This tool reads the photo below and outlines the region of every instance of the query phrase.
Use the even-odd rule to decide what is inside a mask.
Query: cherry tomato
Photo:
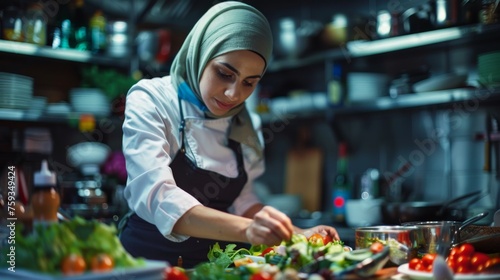
[[[419,263],[415,266],[415,270],[420,271],[426,271],[426,268],[421,262]]]
[[[316,246],[323,246],[324,244],[323,237],[324,236],[318,233],[314,233],[308,238],[308,242],[313,245]]]
[[[428,253],[429,254],[425,254],[422,258],[422,264],[426,267],[432,265],[436,257],[436,254],[432,254]]]
[[[461,255],[456,259],[456,263],[458,267],[459,266],[470,268],[471,266],[471,257],[467,256],[463,256]]]
[[[114,261],[110,255],[104,253],[100,253],[92,257],[90,261],[90,267],[93,272],[100,272],[109,271],[113,269],[114,267]]]
[[[272,275],[266,272],[261,271],[256,273],[251,276],[250,280],[271,280],[273,279]]]
[[[384,245],[382,243],[378,242],[373,242],[375,243],[372,243],[370,247],[370,251],[374,254],[376,254],[382,252],[384,248]]]
[[[456,260],[457,256],[458,258],[458,253],[459,247],[453,247],[450,252],[449,257],[448,255],[448,259],[455,260]]]
[[[465,243],[458,247],[458,249],[457,254],[460,256],[467,256],[471,257],[475,252],[475,250],[473,246],[471,244]]]
[[[62,259],[61,266],[61,270],[64,275],[77,275],[82,274],[85,272],[86,268],[86,264],[84,258],[80,254],[72,253]]]
[[[481,266],[484,266],[489,259],[490,259],[488,255],[483,253],[477,252],[475,252],[470,261],[470,265],[473,267],[478,268]]]
[[[260,255],[260,256],[264,256],[269,253],[274,252],[274,248],[273,247],[269,247],[265,249]]]
[[[454,259],[450,259],[448,258],[446,262],[447,262],[447,264],[451,269],[454,273],[455,271],[456,273],[457,265]]]
[[[457,265],[456,273],[459,274],[471,273],[473,271],[467,266],[463,266]]]
[[[488,268],[489,267],[497,264],[500,263],[500,257],[495,257],[493,258],[489,258],[491,259],[487,260],[484,266],[486,268]]]
[[[415,270],[416,270],[416,267],[419,263],[421,266],[421,260],[418,258],[412,258],[409,263],[409,268]]]
[[[323,241],[324,245],[326,245],[333,241],[332,237],[330,235],[326,235],[323,237]]]
[[[182,268],[174,266],[170,266],[166,268],[165,267],[164,276],[164,280],[189,280],[189,279]]]

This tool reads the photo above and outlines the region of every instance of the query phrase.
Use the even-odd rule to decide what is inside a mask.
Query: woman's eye
[[[228,74],[222,71],[219,71],[217,72],[220,77],[224,79],[229,80],[232,78],[232,74]]]
[[[246,86],[253,87],[254,85],[254,83],[252,82],[247,81],[243,81],[243,84]]]

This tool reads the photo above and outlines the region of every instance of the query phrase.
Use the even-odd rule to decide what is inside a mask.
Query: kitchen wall
[[[490,171],[484,169],[488,158],[488,146],[484,138],[489,114],[495,114],[498,120],[499,105],[486,103],[478,106],[479,98],[441,106],[421,107],[412,109],[354,114],[337,114],[335,120],[351,149],[349,164],[352,179],[355,185],[355,193],[359,185],[359,178],[367,168],[376,168],[386,175],[393,174],[406,160],[414,165],[404,177],[403,185],[405,198],[409,200],[443,201],[475,191],[482,190],[491,194],[472,205],[475,208],[491,207],[498,208],[498,193],[500,183],[494,161],[490,165]],[[453,72],[467,73],[469,85],[477,85],[477,60],[478,54],[498,49],[498,44],[490,41],[451,43],[438,50],[432,46],[403,52],[387,54],[344,62],[349,71],[376,71],[388,74],[393,78],[402,73],[425,69],[434,74]],[[295,130],[302,125],[308,127],[313,135],[311,145],[319,147],[324,151],[324,156],[322,210],[327,211],[331,208],[330,195],[336,168],[338,137],[332,130],[332,123],[320,118],[310,118],[301,122],[284,124],[285,129],[274,134],[273,139],[267,142],[267,171],[260,180],[276,194],[285,190],[286,155],[293,147]],[[283,71],[282,75],[275,73],[267,73],[263,81],[273,92],[274,96],[285,96],[295,89],[305,90],[311,92],[326,91],[325,80],[325,71],[324,66],[310,67]],[[342,8],[337,10],[331,2],[328,7],[320,10],[313,4],[307,9],[295,14],[299,18],[312,19],[324,19],[327,12],[340,11],[350,14],[372,15],[386,4],[379,1],[365,1],[365,5],[355,3],[338,5]],[[294,9],[285,7],[280,13],[275,14],[274,20],[286,15]],[[360,9],[351,9],[352,4]],[[429,98],[434,97],[429,92]]]
[[[425,108],[354,114],[340,114],[335,116],[335,121],[350,147],[349,168],[355,187],[359,187],[359,177],[367,168],[378,168],[383,174],[394,173],[406,159],[415,165],[406,176],[403,185],[413,200],[444,200],[476,190],[491,188],[498,191],[498,180],[494,178],[495,173],[484,172],[485,156],[485,141],[476,136],[485,134],[487,113],[500,112],[498,105],[476,107],[473,100],[449,106],[436,106]],[[278,125],[281,129],[272,128],[272,135],[266,139],[266,160],[267,170],[260,180],[274,193],[284,192],[287,153],[296,146],[297,132],[302,126],[310,130],[311,137],[307,145],[321,148],[323,152],[322,187],[322,210],[328,211],[330,206],[330,194],[336,169],[338,134],[334,133],[331,119],[314,117],[303,119],[297,119],[288,123],[266,123],[265,126]],[[498,48],[498,44],[482,44],[474,43],[457,45],[451,42],[443,51],[432,53],[433,48],[424,48],[414,53],[390,54],[346,62],[347,69],[354,71],[366,71],[374,69],[393,75],[425,66],[436,73],[458,70],[469,73],[469,80],[474,81],[477,77],[474,70],[478,53]],[[373,17],[378,10],[389,7],[392,1],[288,1],[286,6],[282,3],[265,1],[245,1],[257,6],[267,15],[275,28],[279,19],[286,16],[318,20],[326,24],[336,12],[344,12],[353,20],[363,17]],[[32,60],[10,55],[1,55],[0,71],[12,69],[43,76],[36,82],[41,82],[41,86],[54,84],[64,91],[79,84],[77,64],[40,59]],[[271,92],[273,97],[285,96],[292,90],[303,89],[313,92],[326,91],[324,63],[297,69],[290,69],[277,73],[267,73],[263,81],[263,88]],[[65,148],[87,137],[74,128],[64,125],[50,125],[56,150],[53,158],[65,164]],[[121,148],[121,129],[118,123],[115,128],[111,133],[106,132],[106,140],[115,151]],[[65,99],[64,94],[51,94],[51,103]],[[402,5],[416,4],[420,1],[401,1]],[[10,123],[0,128],[13,127]],[[481,204],[491,203],[485,200]]]

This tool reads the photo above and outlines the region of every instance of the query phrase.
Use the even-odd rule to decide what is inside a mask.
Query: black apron
[[[226,212],[239,195],[247,180],[247,175],[244,169],[243,157],[241,151],[241,144],[229,139],[228,147],[235,151],[238,167],[238,176],[234,178],[229,178],[215,172],[200,169],[186,156],[184,133],[184,119],[180,99],[179,101],[181,123],[180,127],[181,137],[181,148],[170,165],[176,182],[178,186],[195,197],[205,206]],[[147,259],[168,261],[171,265],[177,265],[178,258],[182,256],[183,267],[191,268],[200,263],[208,261],[207,254],[211,246],[218,242],[223,250],[227,244],[235,244],[239,247],[248,247],[248,244],[221,241],[191,237],[184,242],[172,242],[165,238],[159,231],[156,226],[142,219],[137,214],[132,214],[124,225],[120,233],[120,239],[125,249],[134,257],[143,257]]]

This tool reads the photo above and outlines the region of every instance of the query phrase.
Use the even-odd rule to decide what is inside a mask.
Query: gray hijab
[[[254,148],[258,155],[262,158],[262,147],[252,124],[250,116],[244,103],[232,109],[223,116],[216,116],[209,112],[202,100],[199,87],[199,81],[205,67],[210,60],[220,55],[237,50],[251,50],[262,56],[266,63],[266,69],[271,57],[273,40],[269,23],[262,13],[253,7],[243,3],[234,1],[226,1],[212,6],[199,20],[187,36],[173,62],[170,74],[174,84],[178,89],[180,97],[197,105],[210,117],[215,118],[234,116],[228,134],[229,138]]]

